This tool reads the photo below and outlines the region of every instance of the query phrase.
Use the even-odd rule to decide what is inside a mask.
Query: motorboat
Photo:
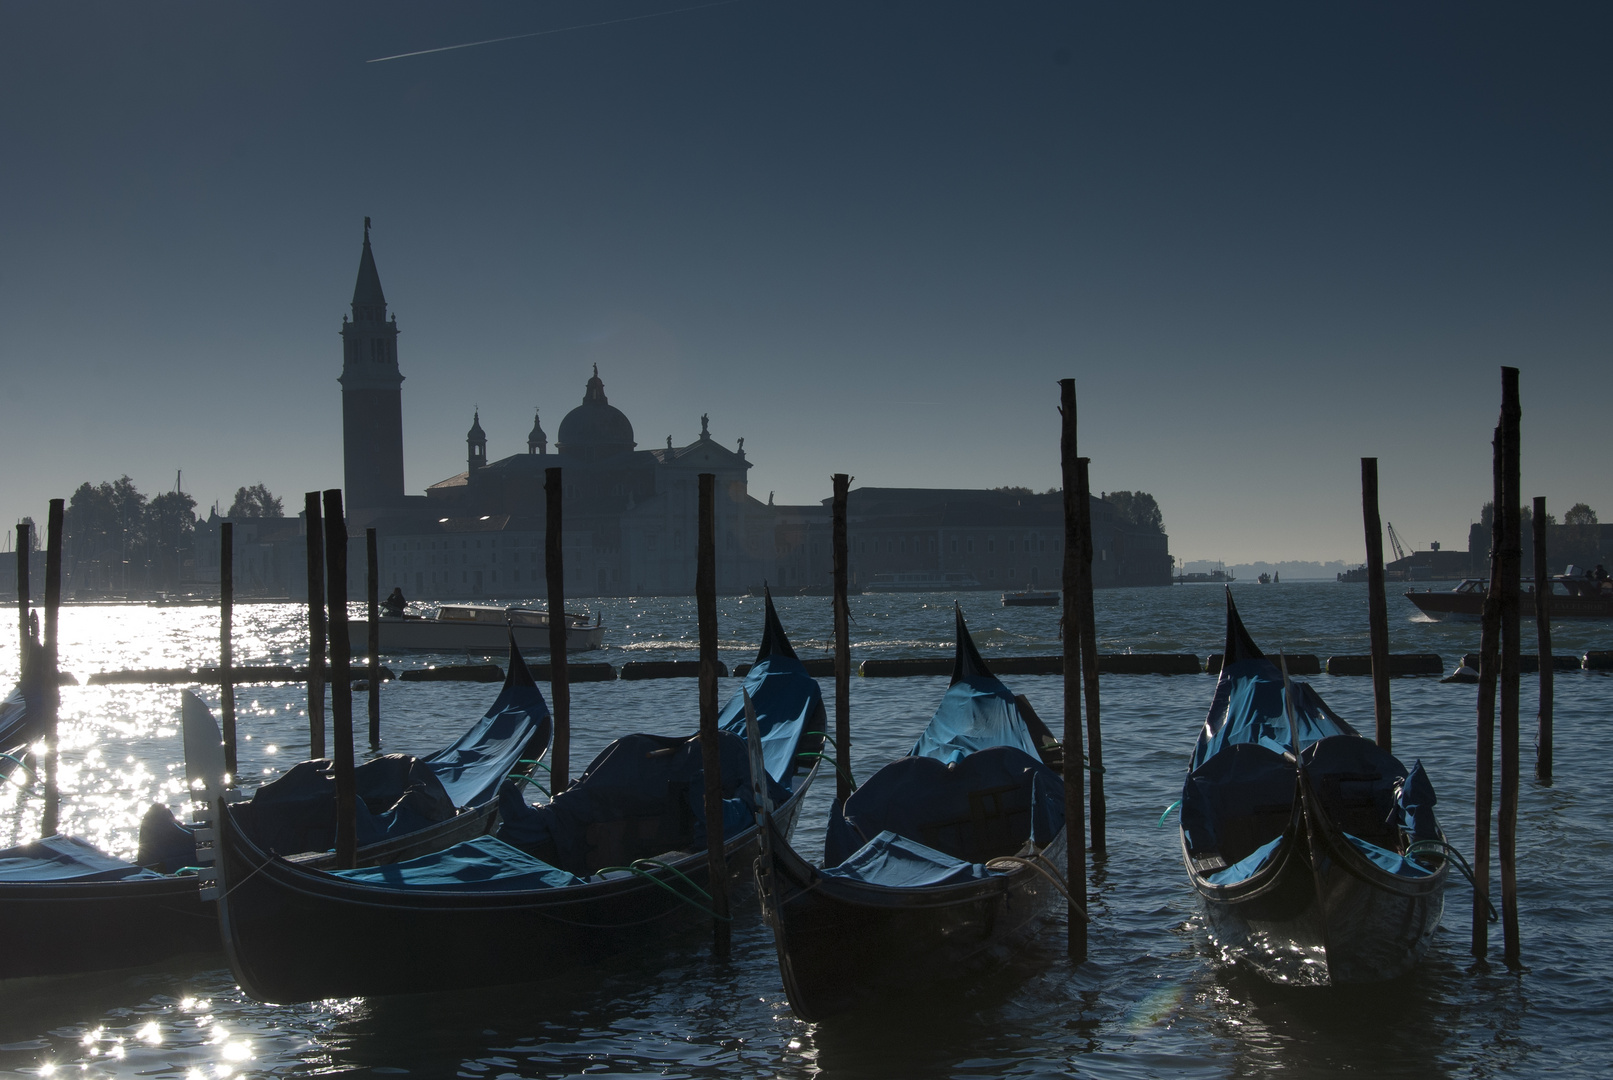
[[[1557,575],[1550,578],[1548,610],[1552,619],[1613,619],[1613,585],[1581,576]],[[1406,590],[1405,597],[1423,613],[1435,619],[1475,620],[1481,618],[1488,584],[1484,578],[1466,578],[1449,590]],[[1520,618],[1534,618],[1536,611],[1535,602],[1536,594],[1533,579],[1525,579],[1521,585],[1519,600]]]
[[[380,652],[425,652],[500,655],[507,649],[510,632],[524,652],[547,653],[550,645],[550,612],[535,608],[469,604],[442,604],[431,614],[380,615]],[[569,611],[565,613],[567,653],[599,649],[603,643],[603,616]],[[355,646],[367,641],[368,620],[351,620],[349,626]]]

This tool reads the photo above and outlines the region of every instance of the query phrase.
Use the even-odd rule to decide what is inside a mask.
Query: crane
[[[1397,560],[1401,560],[1407,557],[1399,538],[1393,528],[1392,523],[1386,523],[1388,535]]]

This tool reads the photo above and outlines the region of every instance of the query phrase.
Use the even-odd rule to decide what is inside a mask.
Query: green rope
[[[1488,922],[1499,922],[1499,916],[1487,893],[1479,888],[1475,875],[1465,857],[1455,847],[1442,840],[1432,839],[1414,841],[1407,849],[1405,855],[1409,857],[1422,851],[1435,851],[1454,862],[1473,890],[1484,898],[1488,913]]]
[[[837,746],[834,739],[826,732],[818,731],[810,731],[804,733],[803,738],[808,738],[813,736],[817,736],[822,738],[833,746]]]
[[[732,922],[731,916],[720,916],[710,907],[679,891],[669,883],[642,867],[650,865],[664,868],[683,880],[709,901],[711,897],[708,893],[676,868],[657,860],[641,859],[628,866],[613,866],[599,868],[595,873],[601,875],[613,872],[623,872],[633,874],[664,889],[677,899],[718,920],[725,922]]]
[[[857,785],[853,777],[839,766],[832,756],[819,752],[803,752],[798,756],[816,758],[829,762],[837,774],[846,780],[852,791],[857,790]]]
[[[37,778],[36,774],[30,769],[23,760],[7,753],[0,753],[0,759],[8,760],[14,763],[29,775],[31,781]],[[7,775],[8,780],[10,775]]]
[[[519,759],[516,764],[535,766],[542,768],[546,771],[552,771],[549,765],[541,760],[535,759]]]
[[[531,776],[526,774],[512,773],[507,776],[507,780],[523,782],[535,787],[547,797],[552,797],[549,791],[540,784]]]
[[[1171,813],[1181,806],[1182,800],[1178,799],[1168,806],[1160,818],[1157,827],[1164,827]]]

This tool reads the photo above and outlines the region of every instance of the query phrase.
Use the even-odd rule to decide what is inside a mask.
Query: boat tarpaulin
[[[63,835],[53,835],[27,844],[0,851],[0,882],[88,882],[129,880],[140,878],[159,878],[163,875],[105,854],[83,840]]]
[[[881,832],[844,862],[822,871],[825,876],[848,879],[886,887],[909,888],[945,885],[994,875],[981,864],[958,859],[887,830]]]
[[[888,764],[850,795],[843,808],[832,807],[826,840],[826,865],[838,865],[881,832],[890,831],[957,857],[980,861],[1018,848],[1028,838],[1043,846],[1052,840],[1064,824],[1062,780],[1050,769],[1015,746],[995,746],[948,764],[928,757],[905,757]]]
[[[977,751],[1003,745],[1015,746],[1034,759],[1039,755],[1031,734],[1019,713],[1013,694],[988,671],[969,634],[960,611],[956,616],[957,643],[952,681],[929,725],[909,752],[910,756],[932,758],[943,761],[956,761]]]
[[[705,846],[703,769],[699,736],[676,737],[636,734],[620,738],[604,749],[571,786],[540,808],[527,804],[512,783],[501,789],[499,837],[548,862],[583,877],[605,866],[625,866],[636,860]],[[728,732],[719,732],[725,837],[755,824],[748,756],[744,740]],[[789,791],[769,778],[769,792],[776,805],[788,799]]]
[[[491,836],[483,836],[416,859],[379,866],[333,871],[331,875],[351,882],[393,889],[465,892],[528,891],[536,889],[563,887],[577,882],[574,876]]]
[[[495,797],[505,777],[514,772],[524,753],[531,749],[530,757],[540,757],[551,739],[552,720],[547,704],[512,638],[507,678],[500,694],[484,716],[455,743],[423,759],[424,764],[434,773],[454,806],[463,807],[482,805]]]
[[[769,593],[766,598],[766,626],[757,659],[745,677],[744,690],[749,693],[761,733],[764,767],[774,781],[787,785],[795,770],[796,757],[804,734],[815,724],[818,731],[827,720],[820,688],[793,651],[780,624]],[[744,694],[736,691],[719,714],[718,727],[741,737],[745,736]]]

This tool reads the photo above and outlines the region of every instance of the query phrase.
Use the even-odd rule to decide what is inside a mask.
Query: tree
[[[195,500],[185,492],[173,491],[152,498],[147,508],[146,536],[150,538],[149,551],[152,572],[157,582],[167,587],[173,587],[179,584],[185,551],[192,546],[195,522]]]
[[[259,483],[248,487],[239,487],[228,512],[225,516],[232,519],[249,518],[277,518],[283,516],[283,501],[272,494],[263,483]]]
[[[1032,490],[1027,487],[1019,486],[1002,486],[990,489],[995,492],[1023,496],[1029,496],[1033,494]]]
[[[1596,512],[1585,503],[1580,502],[1573,505],[1564,515],[1564,524],[1574,526],[1597,525],[1598,521]]]
[[[1154,497],[1146,492],[1117,491],[1105,493],[1101,499],[1115,508],[1118,517],[1124,522],[1150,532],[1164,533],[1162,514]]]
[[[29,549],[30,553],[39,550],[41,545],[37,527],[34,522],[34,519],[30,516],[25,516],[20,520],[19,525],[27,525],[29,529]]]

